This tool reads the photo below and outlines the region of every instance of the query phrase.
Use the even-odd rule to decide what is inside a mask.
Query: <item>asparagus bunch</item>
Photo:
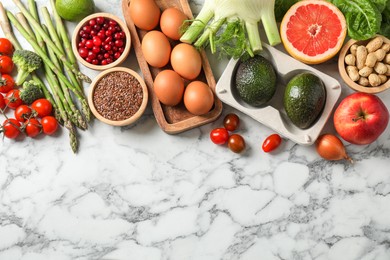
[[[28,0],[29,10],[18,0],[14,1],[22,12],[14,15],[10,12],[6,12],[0,2],[0,19],[3,30],[6,36],[13,44],[16,50],[22,48],[13,34],[9,22],[9,20],[31,45],[35,51],[44,60],[44,73],[50,88],[50,92],[45,86],[42,81],[34,74],[33,79],[40,84],[44,93],[46,98],[50,100],[56,112],[56,116],[59,122],[63,122],[64,126],[69,130],[70,143],[73,151],[76,152],[78,148],[78,141],[75,126],[83,129],[87,129],[87,124],[91,116],[89,107],[81,85],[80,78],[90,83],[90,79],[79,71],[76,60],[70,47],[70,42],[64,25],[61,19],[53,7],[53,14],[57,27],[56,29],[46,7],[41,10],[47,26],[41,24],[39,18],[37,8],[34,0]],[[82,115],[74,103],[71,94],[77,98],[81,105],[82,111]],[[52,0],[52,4],[54,7],[54,1]],[[68,55],[64,55],[66,50]]]

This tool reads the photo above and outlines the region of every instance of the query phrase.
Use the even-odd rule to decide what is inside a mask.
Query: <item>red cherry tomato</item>
[[[42,118],[51,114],[52,110],[52,105],[49,100],[43,98],[35,100],[31,105],[31,108],[35,111],[37,112],[38,117]]]
[[[240,135],[238,134],[234,134],[230,136],[228,140],[228,146],[230,150],[236,153],[238,153],[242,152],[245,148],[246,146],[244,138]]]
[[[58,128],[58,124],[56,119],[52,116],[46,116],[42,118],[41,123],[43,131],[45,134],[50,135],[54,134]]]
[[[280,136],[277,134],[273,134],[269,136],[263,141],[262,148],[264,152],[270,152],[276,149],[280,145],[282,140]]]
[[[6,74],[1,74],[0,81],[0,92],[2,93],[6,93],[13,89],[15,84],[14,80],[13,79],[10,75]]]
[[[23,102],[20,98],[20,90],[18,89],[13,89],[8,92],[5,97],[5,102],[8,107],[12,109],[15,109],[23,103]]]
[[[235,131],[238,127],[240,122],[239,118],[236,114],[232,113],[231,113],[227,115],[226,115],[223,122],[225,128],[229,131]]]
[[[14,64],[11,58],[7,56],[0,56],[0,73],[9,74],[12,72],[14,65]]]
[[[34,118],[32,118],[25,122],[25,131],[27,136],[32,137],[32,138],[37,136],[38,135],[42,132],[42,126],[40,122],[36,119]]]
[[[12,55],[14,49],[13,48],[12,44],[8,39],[4,38],[0,38],[0,54],[3,55],[8,55],[8,56]]]
[[[224,144],[228,141],[229,137],[229,135],[228,131],[224,128],[215,128],[217,129],[213,129],[210,133],[210,138],[213,143],[220,145]]]
[[[6,105],[5,102],[4,97],[1,93],[0,95],[0,108],[2,111],[5,107]]]
[[[15,110],[14,114],[16,119],[20,122],[24,122],[31,117],[32,113],[32,111],[30,107],[26,105],[19,105]]]
[[[13,139],[17,138],[21,132],[20,127],[21,126],[19,122],[15,119],[6,119],[3,124],[3,132],[4,136],[8,138]]]

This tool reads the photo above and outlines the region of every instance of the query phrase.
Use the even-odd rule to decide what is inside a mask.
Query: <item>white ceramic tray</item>
[[[257,121],[269,127],[284,137],[289,139],[299,144],[306,145],[310,145],[314,143],[320,134],[330,116],[335,105],[341,93],[341,86],[339,82],[332,77],[317,70],[310,66],[300,62],[288,55],[264,43],[263,44],[263,51],[261,55],[268,59],[273,64],[278,76],[276,93],[270,101],[263,107],[254,107],[247,104],[235,93],[233,78],[235,74],[236,68],[239,61],[231,59],[216,85],[216,91],[217,95],[221,101],[231,106],[248,115]],[[305,129],[301,129],[297,127],[291,122],[286,113],[283,104],[283,99],[285,87],[290,79],[301,72],[310,72],[318,76],[324,83],[326,90],[326,104],[318,120],[309,128]]]

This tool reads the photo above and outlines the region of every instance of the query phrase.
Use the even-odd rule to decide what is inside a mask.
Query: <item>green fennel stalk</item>
[[[275,0],[205,0],[204,4],[199,14],[185,31],[180,40],[187,43],[194,44],[194,46],[199,48],[203,47],[208,43],[213,54],[218,51],[230,57],[237,58],[245,52],[252,56],[262,50],[262,44],[259,32],[259,22],[261,21],[270,45],[275,45],[280,43],[281,41],[274,13],[274,8]]]

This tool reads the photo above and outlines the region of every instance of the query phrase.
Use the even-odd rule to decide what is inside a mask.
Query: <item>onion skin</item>
[[[342,142],[337,136],[330,134],[324,134],[320,136],[319,136],[317,140],[316,141],[316,149],[318,154],[323,158],[327,160],[335,161],[344,159],[349,161],[349,162],[353,163],[353,161],[347,154],[344,146]]]

